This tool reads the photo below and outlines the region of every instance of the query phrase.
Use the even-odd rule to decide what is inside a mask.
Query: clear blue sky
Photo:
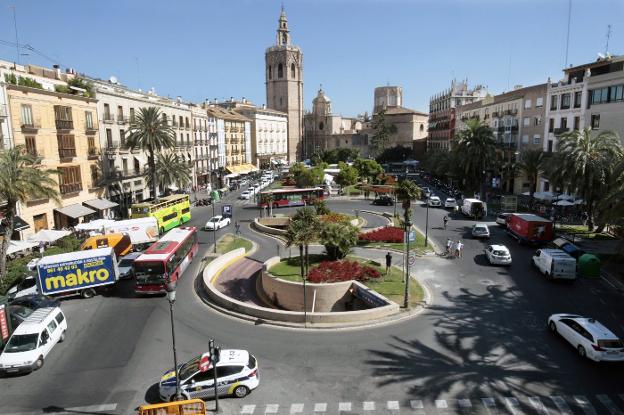
[[[449,86],[453,77],[487,85],[492,92],[499,93],[516,84],[528,85],[560,78],[564,63],[568,0],[284,0],[293,41],[304,51],[304,101],[308,110],[320,83],[332,100],[334,112],[351,116],[371,109],[374,87],[389,84],[403,86],[405,106],[428,112],[429,96]],[[112,74],[129,87],[156,88],[157,93],[192,101],[216,98],[245,97],[257,104],[265,103],[264,68],[264,49],[274,44],[281,1],[275,0],[142,0],[70,1],[0,0],[0,40],[13,42],[15,38],[11,5],[17,3],[17,19],[20,43],[29,44],[65,65],[106,80]],[[593,60],[605,47],[607,24],[614,25],[609,50],[614,54],[624,53],[624,0],[573,0],[569,63],[580,64]],[[0,59],[15,60],[15,48],[0,44]],[[48,66],[53,63],[32,53],[21,60]]]

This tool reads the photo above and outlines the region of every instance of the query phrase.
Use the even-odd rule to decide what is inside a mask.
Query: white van
[[[478,199],[468,198],[467,199],[463,199],[463,203],[461,208],[461,212],[466,216],[479,220],[487,216],[487,207],[486,203]],[[483,213],[474,218],[473,211],[477,205],[481,205],[482,207],[481,212]]]
[[[576,280],[576,260],[564,251],[559,249],[539,249],[534,254],[532,258],[532,262],[548,279],[557,279]]]
[[[54,346],[65,339],[67,327],[67,320],[59,307],[49,307],[36,310],[21,323],[14,331],[0,356],[0,373],[5,374],[29,373],[42,367],[45,359]]]

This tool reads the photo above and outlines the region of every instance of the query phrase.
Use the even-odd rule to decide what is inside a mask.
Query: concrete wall
[[[252,224],[255,229],[261,232],[266,233],[272,235],[277,235],[281,236],[286,235],[286,230],[284,230],[273,228],[263,225],[260,223],[258,218],[256,218]],[[279,218],[274,218],[277,219]]]

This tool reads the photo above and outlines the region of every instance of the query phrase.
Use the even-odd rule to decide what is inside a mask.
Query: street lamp
[[[213,224],[213,253],[217,254],[216,245],[216,226],[217,225]],[[215,201],[213,201],[212,204],[212,216],[214,219],[215,215]]]
[[[410,233],[412,224],[408,212],[408,208],[405,213],[405,227],[406,249],[406,259],[405,264],[406,270],[405,281],[404,302],[403,307],[408,310],[409,307],[409,296],[410,266],[409,262],[410,250]]]
[[[175,301],[176,297],[176,281],[171,281],[169,276],[167,276],[167,281],[165,285],[165,289],[167,294],[167,299],[169,303],[170,309],[170,313],[172,336],[173,355],[174,361],[174,367],[176,382],[176,389],[175,400],[182,400],[182,396],[180,390],[180,382],[178,370],[177,358],[176,345],[174,324],[173,309],[173,305]]]
[[[428,239],[428,228],[429,208],[429,200],[430,196],[427,196],[425,200],[426,204],[426,220],[425,235],[425,239],[424,246],[427,247]]]

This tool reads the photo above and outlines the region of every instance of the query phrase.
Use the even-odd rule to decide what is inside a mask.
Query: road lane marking
[[[267,404],[265,410],[264,414],[274,414],[278,412],[279,408],[279,404]]]
[[[339,402],[339,412],[347,412],[352,410],[352,406],[351,402]]]
[[[102,412],[113,411],[117,408],[117,403],[112,403],[108,404],[94,405],[78,407],[64,408],[65,411],[76,412],[91,412],[95,413]]]
[[[327,410],[327,403],[315,403],[314,410],[314,412],[326,412]]]
[[[244,405],[241,411],[241,414],[250,415],[254,413],[256,405]]]
[[[471,400],[469,399],[459,399],[457,400],[459,408],[471,408],[472,406]]]
[[[561,413],[561,414],[566,415],[572,415],[572,412],[570,408],[563,397],[561,396],[551,396],[550,398]]]
[[[398,410],[400,409],[399,402],[397,401],[388,401],[387,404],[387,409],[390,410]]]
[[[496,402],[494,398],[482,398],[481,400],[483,404],[486,408],[492,408],[496,406]]]
[[[436,408],[441,409],[447,409],[448,407],[447,401],[445,400],[436,400],[435,403]]]
[[[413,409],[423,409],[424,407],[422,400],[410,400],[410,407]]]
[[[573,397],[576,404],[582,408],[585,414],[590,415],[597,415],[596,411],[595,410],[589,401],[585,396],[580,395],[576,395]]]
[[[304,405],[303,403],[293,403],[295,404],[291,404],[290,413],[291,414],[303,413]]]
[[[602,394],[600,395],[596,395],[596,397],[608,410],[611,415],[622,415],[623,413],[607,395]]]
[[[363,402],[363,410],[366,411],[374,411],[375,409],[375,402],[371,401],[367,401]]]
[[[528,399],[531,404],[536,411],[541,415],[549,415],[549,411],[548,410],[541,401],[542,400],[538,397],[529,397]]]
[[[521,412],[519,408],[519,402],[517,398],[513,397],[508,397],[504,398],[505,405],[508,409],[511,414],[514,415],[519,415]]]

